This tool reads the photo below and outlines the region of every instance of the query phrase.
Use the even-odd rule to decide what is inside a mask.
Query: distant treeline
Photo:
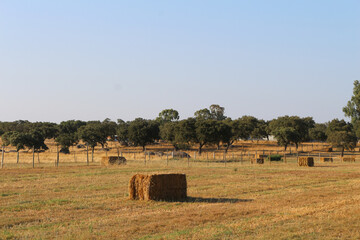
[[[343,110],[346,116],[351,117],[351,123],[341,120],[335,119],[327,123],[315,123],[312,117],[303,118],[296,116],[282,116],[267,122],[249,115],[233,120],[224,115],[225,111],[224,107],[214,104],[207,108],[196,111],[193,117],[183,120],[179,120],[179,112],[173,109],[166,109],[160,112],[156,119],[150,120],[139,118],[126,122],[120,119],[115,122],[108,119],[101,121],[86,121],[74,120],[64,121],[59,124],[47,122],[31,122],[22,120],[11,122],[0,122],[0,133],[4,147],[10,145],[16,147],[17,151],[26,148],[30,148],[47,150],[45,139],[54,139],[64,153],[69,153],[69,148],[75,145],[81,140],[94,150],[96,145],[106,146],[108,140],[117,140],[121,144],[127,146],[141,146],[145,150],[145,146],[161,140],[172,144],[175,149],[188,149],[196,145],[200,154],[204,146],[208,145],[217,146],[218,150],[223,147],[226,152],[236,140],[261,139],[268,139],[272,135],[278,143],[286,149],[289,144],[296,144],[296,149],[301,142],[315,141],[328,142],[334,146],[349,150],[353,150],[356,146],[357,141],[360,136],[360,86],[359,81],[354,81],[354,95]]]

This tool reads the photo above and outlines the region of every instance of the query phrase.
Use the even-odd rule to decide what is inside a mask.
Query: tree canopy
[[[348,123],[343,120],[342,120],[335,119],[330,122],[329,121],[328,127],[326,132],[327,136],[327,141],[335,147],[341,147],[342,151],[342,155],[343,157],[344,150],[353,150],[356,146],[357,142],[357,138],[353,130],[353,127],[351,123]]]

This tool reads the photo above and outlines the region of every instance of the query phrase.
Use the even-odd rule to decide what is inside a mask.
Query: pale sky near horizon
[[[136,1],[64,0],[58,1],[36,0],[0,0],[0,98],[1,108],[0,121],[28,120],[58,122],[71,119],[90,120],[116,119],[131,120],[137,117],[154,119],[162,109],[172,108],[178,110],[181,118],[191,117],[195,111],[217,103],[225,108],[225,114],[234,119],[246,115],[268,120],[285,115],[312,116],[316,122],[325,122],[337,118],[344,118],[342,110],[352,95],[353,81],[360,78],[360,0],[335,1],[331,0],[216,1]]]

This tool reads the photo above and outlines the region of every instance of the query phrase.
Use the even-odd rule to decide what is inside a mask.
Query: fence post
[[[297,157],[297,162],[299,162],[299,155],[298,151],[296,155]]]
[[[168,152],[166,155],[167,166],[168,164],[168,159],[169,161],[168,156]]]
[[[319,163],[321,160],[321,153],[319,151]]]
[[[94,148],[92,148],[91,155],[92,164],[94,161]]]
[[[214,161],[216,157],[215,156],[215,150],[213,153],[213,159]]]
[[[196,151],[194,151],[194,160],[196,160]]]
[[[35,152],[34,145],[32,151],[33,149],[33,154],[32,165],[34,169],[35,156]]]
[[[269,151],[269,158],[268,156],[269,160],[269,164],[271,165],[271,151]]]
[[[76,163],[77,162],[76,157],[76,152],[74,150],[74,162]]]
[[[17,152],[17,165],[19,162],[19,149]]]
[[[58,168],[59,162],[59,154],[58,145],[57,148],[57,154],[56,165]]]
[[[87,145],[86,153],[87,155],[87,165],[89,165],[89,160],[88,147],[88,143]]]
[[[4,162],[4,151],[5,147],[3,145],[2,148],[2,155],[1,164],[1,168],[3,168]]]
[[[37,154],[38,159],[38,163],[40,163],[39,152],[39,150]]]

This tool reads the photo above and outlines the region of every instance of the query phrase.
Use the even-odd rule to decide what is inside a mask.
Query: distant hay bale
[[[117,165],[126,164],[126,160],[125,157],[117,156],[109,156],[107,157],[102,157],[101,161],[101,165],[104,166],[113,165]]]
[[[135,200],[179,200],[187,198],[187,183],[185,174],[154,174],[150,175],[136,174],[130,179],[129,186],[129,195],[130,199]]]
[[[306,166],[310,167],[314,166],[314,161],[313,157],[299,157],[298,164],[300,166]]]
[[[255,159],[251,159],[251,163],[253,164],[257,163],[255,164],[264,164],[264,158],[253,158]]]
[[[355,162],[355,157],[342,157],[342,162]]]
[[[191,157],[188,153],[180,151],[174,151],[173,153],[173,157],[176,158],[191,158]]]
[[[333,158],[331,157],[320,157],[320,162],[324,162],[322,163],[327,162],[333,162]]]

